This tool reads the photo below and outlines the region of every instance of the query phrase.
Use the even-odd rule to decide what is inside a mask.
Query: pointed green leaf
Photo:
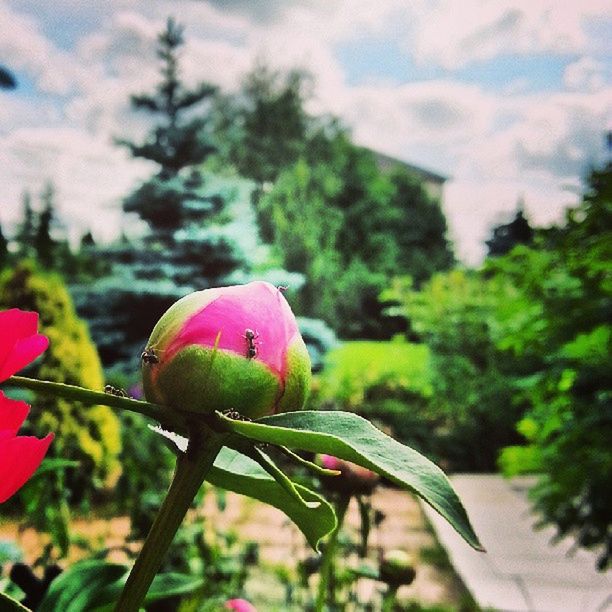
[[[92,609],[99,603],[98,596],[101,590],[125,576],[127,569],[124,565],[115,564],[99,560],[86,560],[73,565],[53,580],[43,600],[37,608],[37,612],[55,612],[59,610],[63,612],[84,612]]]
[[[17,601],[10,597],[6,594],[0,592],[0,609],[4,612],[31,612],[29,608],[27,608]]]
[[[380,474],[400,486],[414,492],[443,516],[469,544],[480,551],[482,547],[470,523],[465,510],[447,478],[440,468],[416,451],[390,438],[366,420],[352,413],[303,411],[285,413],[262,418],[254,422],[234,421],[218,414],[229,429],[250,439],[318,453],[325,453],[359,464]]]
[[[301,497],[307,502],[319,502],[318,507],[310,507],[301,503],[263,469],[258,463],[236,451],[225,447],[221,451],[208,475],[206,480],[216,486],[249,496],[269,504],[281,510],[297,525],[313,548],[318,551],[318,542],[335,528],[336,518],[332,507],[326,500],[306,487],[293,483]]]

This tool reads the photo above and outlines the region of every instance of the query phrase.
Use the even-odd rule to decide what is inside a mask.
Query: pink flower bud
[[[316,462],[324,468],[332,470],[337,470],[342,473],[338,476],[324,477],[324,483],[327,488],[338,491],[348,493],[370,493],[378,483],[380,479],[379,475],[368,469],[352,462],[340,459],[331,455],[323,454],[316,456]]]
[[[236,612],[257,612],[256,608],[249,602],[244,599],[232,599],[225,602],[224,608]]]
[[[154,328],[142,357],[143,380],[145,396],[148,400],[177,410],[204,413],[233,410],[250,419],[283,411],[302,409],[310,387],[310,360],[293,314],[281,291],[266,282],[254,282],[246,285],[209,289],[191,294],[176,302],[162,317]]]
[[[395,585],[407,585],[412,583],[416,575],[416,571],[414,565],[414,561],[411,555],[405,551],[400,549],[395,549],[385,552],[379,566],[379,574],[381,579],[388,584]]]

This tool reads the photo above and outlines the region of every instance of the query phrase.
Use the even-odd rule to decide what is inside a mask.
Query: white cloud
[[[80,20],[95,24],[76,37],[72,53],[60,48],[41,27],[46,13],[29,0],[22,11],[7,10],[0,14],[0,55],[9,66],[31,75],[40,91],[62,94],[27,100],[20,92],[1,94],[0,133],[6,135],[0,151],[0,181],[4,188],[0,221],[17,219],[22,188],[38,190],[47,177],[57,182],[59,206],[83,231],[95,217],[100,233],[110,234],[119,221],[118,202],[138,179],[151,171],[150,167],[128,159],[125,153],[112,144],[112,137],[141,138],[150,121],[146,114],[130,110],[129,94],[151,90],[158,77],[155,59],[155,40],[170,13],[186,26],[186,45],[182,53],[182,71],[188,84],[211,80],[227,90],[234,89],[259,56],[276,68],[304,67],[314,74],[316,89],[309,111],[336,113],[348,123],[359,143],[456,177],[447,187],[446,208],[460,254],[473,263],[482,252],[482,241],[501,213],[511,215],[521,193],[535,222],[548,222],[558,214],[570,197],[561,188],[567,182],[575,184],[585,164],[600,156],[611,94],[603,64],[590,54],[585,19],[605,14],[607,3],[598,1],[563,4],[555,0],[466,0],[459,6],[451,1],[355,0],[253,3],[237,0],[231,2],[115,0],[95,8],[101,18],[92,22],[84,5],[76,0],[58,0],[52,7],[67,19],[76,11]],[[517,81],[500,93],[456,80],[451,69],[504,53],[571,52],[583,55],[564,70],[564,91],[535,94]],[[350,85],[335,52],[335,44],[364,37],[386,37],[396,46],[401,43],[411,60],[430,63],[450,70],[445,79],[421,82]]]
[[[565,3],[552,0],[463,0],[460,5],[450,0],[440,0],[432,10],[430,4],[421,14],[415,30],[416,39],[411,45],[417,59],[423,63],[431,62],[449,69],[462,66],[476,60],[482,60],[506,53],[582,53],[590,44],[585,28],[586,17],[609,16],[609,6],[599,0]]]
[[[0,154],[0,184],[4,185],[0,220],[13,226],[21,217],[21,194],[25,190],[38,194],[46,180],[51,180],[57,188],[57,204],[59,217],[68,223],[77,236],[90,228],[97,238],[108,239],[115,235],[120,223],[120,201],[138,180],[151,173],[151,165],[127,159],[127,155],[112,145],[104,138],[93,138],[88,132],[67,128],[44,128],[14,130],[4,142]]]
[[[43,33],[38,22],[32,17],[4,7],[0,12],[0,56],[3,62],[15,72],[22,71],[26,73],[34,80],[41,91],[50,93],[63,95],[69,93],[77,84],[84,75],[85,67],[79,65],[71,55],[62,51],[47,38]]]
[[[605,74],[605,67],[603,63],[590,57],[582,57],[567,66],[564,72],[563,79],[565,86],[569,89],[587,91],[598,91],[604,86],[606,81]]]

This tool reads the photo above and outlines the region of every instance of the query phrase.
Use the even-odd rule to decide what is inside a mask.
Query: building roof
[[[384,170],[387,170],[399,165],[420,178],[426,181],[442,184],[451,178],[432,171],[409,163],[376,151],[371,151],[375,156],[380,168]]]

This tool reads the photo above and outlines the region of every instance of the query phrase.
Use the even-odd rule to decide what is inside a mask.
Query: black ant
[[[141,361],[146,364],[151,365],[158,364],[160,360],[158,356],[153,348],[148,347],[141,353]]]
[[[244,333],[244,337],[246,340],[247,346],[246,357],[251,360],[257,356],[257,351],[256,340],[259,336],[258,332],[251,329],[247,328]]]
[[[114,387],[114,386],[107,384],[104,388],[104,392],[107,394],[112,395],[118,397],[128,397],[127,393],[122,389]]]

